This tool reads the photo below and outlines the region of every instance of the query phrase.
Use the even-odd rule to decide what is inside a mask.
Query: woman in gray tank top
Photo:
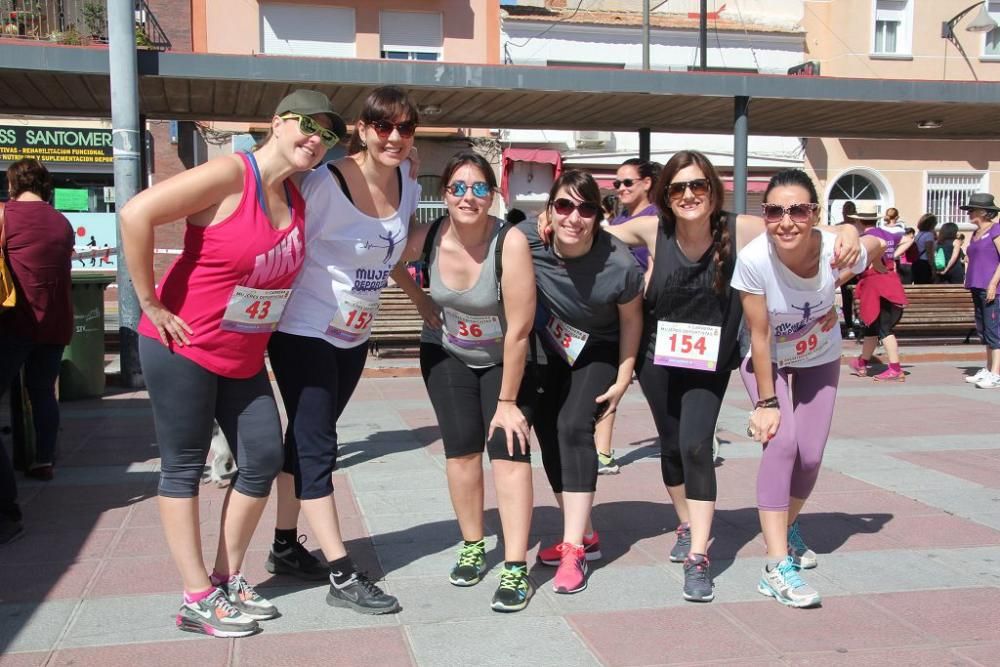
[[[448,580],[456,586],[473,586],[484,578],[486,567],[483,516],[483,450],[487,451],[491,460],[503,533],[505,562],[491,607],[498,612],[519,611],[526,606],[535,589],[527,575],[526,555],[533,502],[528,434],[536,391],[533,372],[526,372],[528,341],[535,312],[535,281],[529,246],[523,234],[488,215],[497,185],[490,163],[474,152],[461,152],[450,160],[441,179],[449,216],[410,235],[403,260],[417,259],[426,247],[431,294],[419,289],[405,271],[395,271],[393,277],[416,304],[426,322],[421,337],[421,371],[438,420],[445,451],[449,491],[464,540]]]

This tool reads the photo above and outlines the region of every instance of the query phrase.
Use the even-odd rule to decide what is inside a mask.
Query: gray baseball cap
[[[331,123],[331,130],[340,138],[344,138],[347,133],[345,121],[331,107],[329,98],[321,92],[307,89],[300,89],[294,91],[281,100],[275,109],[275,115],[279,116],[286,113],[295,113],[308,116],[323,114],[329,118]]]

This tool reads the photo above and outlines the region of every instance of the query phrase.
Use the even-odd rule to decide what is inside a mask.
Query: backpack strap
[[[431,274],[430,263],[430,258],[436,236],[441,226],[447,215],[442,215],[430,223],[424,242],[421,254],[419,260],[425,264],[424,275],[429,284]]]
[[[501,223],[502,225],[497,237],[494,260],[497,285],[497,298],[498,302],[503,302],[501,282],[503,270],[502,265],[502,251],[506,234],[514,226],[506,223]]]

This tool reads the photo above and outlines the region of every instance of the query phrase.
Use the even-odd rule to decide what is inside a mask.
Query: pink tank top
[[[207,227],[186,224],[183,252],[166,272],[157,291],[158,297],[165,306],[184,320],[194,332],[187,346],[170,345],[172,351],[221,376],[240,379],[253,377],[263,368],[265,351],[271,332],[275,330],[291,287],[304,261],[304,236],[305,202],[294,185],[286,180],[285,191],[293,222],[285,229],[275,231],[266,213],[256,162],[252,154],[241,154],[245,164],[243,195],[237,208],[226,220]],[[141,334],[160,341],[155,327],[143,313],[138,330]]]

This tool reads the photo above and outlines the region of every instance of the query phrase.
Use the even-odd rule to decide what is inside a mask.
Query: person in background
[[[508,211],[505,220],[509,225],[515,226],[526,219],[526,214],[518,208],[513,208]]]
[[[913,284],[933,284],[935,272],[933,266],[936,242],[934,231],[938,222],[936,216],[926,212],[917,222],[917,232],[914,242],[916,248],[917,258],[913,265]]]
[[[939,230],[935,246],[943,250],[946,263],[945,267],[937,271],[938,282],[945,284],[960,285],[964,284],[966,272],[965,265],[965,253],[962,247],[963,243],[959,239],[958,224],[951,222],[943,224]]]
[[[966,274],[965,286],[970,290],[974,305],[977,330],[986,347],[986,364],[975,375],[968,377],[965,381],[984,389],[1000,388],[1000,304],[997,300],[997,290],[1000,283],[1000,225],[996,224],[999,211],[992,194],[976,193],[971,196],[969,202],[960,208],[967,211],[969,219],[976,227],[968,247],[968,266]]]
[[[916,260],[918,255],[915,244],[916,229],[908,226],[898,243],[894,255],[897,262],[896,264],[897,272],[903,285],[908,285],[913,284],[913,265]]]
[[[29,466],[27,476],[42,480],[52,480],[60,418],[55,386],[63,351],[73,335],[73,310],[70,293],[71,283],[70,275],[74,245],[73,229],[67,218],[48,204],[53,188],[52,180],[47,168],[35,159],[26,158],[12,163],[6,171],[10,198],[0,216],[3,221],[4,250],[17,293],[16,305],[0,315],[0,398],[24,366],[26,391],[31,402],[36,444],[35,459]]]
[[[842,334],[849,338],[855,338],[854,287],[857,283],[857,279],[852,279],[840,285],[840,290],[844,320],[842,328]],[[856,211],[856,203],[853,201],[847,201],[842,205],[841,216],[841,224],[852,224],[851,217]]]
[[[610,220],[614,219],[619,214],[620,205],[616,194],[608,194],[603,197],[601,201],[601,205],[604,216],[601,222],[601,226],[607,226]]]
[[[895,207],[890,207],[886,209],[883,219],[878,223],[878,227],[896,235],[901,235],[905,233],[906,227],[899,218],[899,212]]]

